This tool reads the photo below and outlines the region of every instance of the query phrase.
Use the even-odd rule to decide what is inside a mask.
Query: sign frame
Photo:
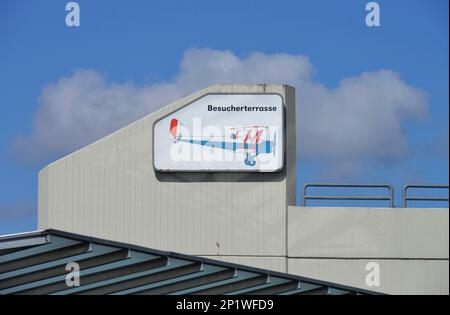
[[[285,100],[282,94],[275,92],[270,92],[266,93],[262,92],[208,92],[194,99],[173,111],[158,118],[152,123],[152,167],[155,173],[163,174],[168,173],[174,174],[175,173],[251,173],[265,173],[263,174],[279,173],[285,168],[286,162],[287,129],[286,126],[286,109]],[[186,107],[189,106],[203,98],[211,95],[276,95],[281,98],[282,116],[281,121],[282,125],[281,127],[283,134],[282,138],[283,146],[283,151],[281,155],[281,164],[279,168],[275,170],[245,169],[246,170],[238,169],[216,170],[212,169],[196,170],[183,170],[179,169],[175,170],[165,169],[158,169],[155,164],[155,127],[157,123]]]

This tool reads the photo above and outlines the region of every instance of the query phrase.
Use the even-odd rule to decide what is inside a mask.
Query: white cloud
[[[297,144],[299,158],[325,162],[331,172],[346,174],[356,171],[360,166],[369,162],[400,160],[408,155],[408,144],[403,128],[405,121],[410,118],[421,118],[426,114],[427,102],[423,93],[405,83],[397,73],[387,70],[366,73],[353,77],[343,79],[336,88],[331,89],[315,81],[313,67],[307,57],[299,55],[254,53],[242,58],[229,51],[220,51],[208,49],[189,49],[185,53],[180,65],[179,72],[173,79],[167,82],[141,87],[130,83],[120,84],[108,82],[103,76],[93,70],[78,70],[43,89],[35,116],[31,134],[17,137],[13,145],[15,151],[34,161],[60,156],[87,144],[129,123],[178,98],[215,83],[287,83],[295,86],[297,91]]]

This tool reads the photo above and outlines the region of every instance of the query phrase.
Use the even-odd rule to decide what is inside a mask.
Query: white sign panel
[[[284,156],[283,140],[284,136],[283,115],[284,110],[282,97],[277,94],[210,94],[201,98],[156,122],[154,126],[153,152],[154,168],[159,171],[177,172],[182,171],[216,171],[275,172],[282,169]]]

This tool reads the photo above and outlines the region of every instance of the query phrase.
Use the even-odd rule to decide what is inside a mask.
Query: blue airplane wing
[[[270,153],[272,150],[272,141],[263,141],[257,144],[238,142],[216,141],[203,140],[191,139],[185,139],[181,138],[177,141],[188,143],[200,145],[205,146],[218,148],[226,150],[237,151],[238,149],[245,150],[249,150],[254,151],[257,155],[260,153]]]

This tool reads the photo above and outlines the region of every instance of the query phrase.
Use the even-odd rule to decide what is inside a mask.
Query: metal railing
[[[339,200],[380,201],[389,201],[390,207],[394,208],[394,190],[392,186],[388,184],[340,184],[322,183],[316,184],[310,183],[306,183],[303,188],[302,207],[306,206],[306,200]],[[308,195],[307,190],[311,187],[318,187],[325,188],[323,187],[334,188],[384,188],[388,190],[389,194],[387,195],[359,196],[349,195],[346,196],[340,195],[325,196],[323,195]]]
[[[431,196],[408,196],[408,190],[411,189],[449,189],[449,185],[421,185],[413,184],[415,185],[408,184],[410,185],[405,185],[403,189],[402,200],[402,207],[406,208],[407,206],[407,202],[410,201],[438,201],[442,202],[449,201],[449,197]]]

